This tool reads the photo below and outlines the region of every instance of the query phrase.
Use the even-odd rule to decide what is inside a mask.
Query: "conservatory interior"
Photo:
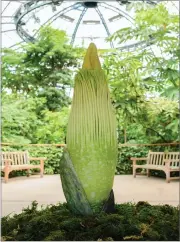
[[[124,0],[73,1],[53,0],[2,0],[1,24],[2,44],[1,66],[2,70],[1,98],[2,108],[1,126],[2,130],[1,145],[1,186],[2,190],[1,229],[1,241],[10,241],[138,241],[142,240],[151,241],[179,241],[179,209],[180,147],[178,130],[179,120],[179,60],[180,56],[179,37],[179,1],[142,0],[138,1]]]

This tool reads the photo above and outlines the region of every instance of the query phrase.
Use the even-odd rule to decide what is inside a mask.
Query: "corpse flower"
[[[75,77],[75,84],[72,105],[67,128],[67,148],[65,148],[63,158],[61,162],[61,179],[64,192],[67,202],[72,210],[77,213],[84,214],[89,214],[101,210],[108,200],[111,196],[117,159],[117,145],[116,122],[115,112],[111,103],[106,76],[101,66],[97,53],[97,49],[95,44],[91,43],[88,48],[84,60],[83,65]]]

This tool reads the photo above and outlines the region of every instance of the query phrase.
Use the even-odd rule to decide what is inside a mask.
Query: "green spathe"
[[[92,206],[100,204],[107,200],[113,185],[114,176],[117,159],[117,145],[116,122],[115,114],[111,102],[106,77],[101,67],[97,54],[97,50],[94,44],[90,44],[86,54],[82,69],[77,74],[75,78],[75,86],[72,107],[69,119],[67,133],[67,147],[71,157],[73,164],[75,170],[85,192],[88,200],[91,205]]]
[[[85,193],[81,183],[80,183],[76,173],[70,157],[68,152],[65,147],[64,149],[63,156],[61,160],[60,166],[61,174],[60,173],[61,178],[62,186],[66,200],[71,211],[75,214],[87,215],[91,215],[93,212],[88,201]]]

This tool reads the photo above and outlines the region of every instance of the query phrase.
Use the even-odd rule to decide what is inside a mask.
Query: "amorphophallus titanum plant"
[[[117,159],[117,145],[116,122],[115,112],[111,103],[106,76],[101,66],[97,53],[97,49],[95,45],[91,43],[86,53],[83,65],[75,77],[75,85],[71,111],[68,123],[66,140],[67,142],[67,148],[64,152],[64,158],[61,164],[61,179],[64,192],[67,202],[72,210],[77,213],[84,214],[90,214],[98,210],[102,209],[107,202],[111,193],[114,177]]]

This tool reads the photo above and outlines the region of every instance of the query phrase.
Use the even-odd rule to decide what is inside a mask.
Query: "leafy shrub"
[[[120,204],[116,204],[116,210],[114,214],[106,214],[102,212],[100,213],[85,217],[81,216],[75,216],[70,212],[66,203],[62,204],[48,206],[42,210],[37,209],[38,204],[34,201],[31,206],[23,210],[21,214],[16,214],[12,217],[6,216],[2,218],[2,239],[5,241],[79,241],[124,241],[128,240],[135,241],[178,241],[179,237],[179,212],[177,208],[167,205],[151,205],[146,202],[140,202],[136,204],[128,203]]]

